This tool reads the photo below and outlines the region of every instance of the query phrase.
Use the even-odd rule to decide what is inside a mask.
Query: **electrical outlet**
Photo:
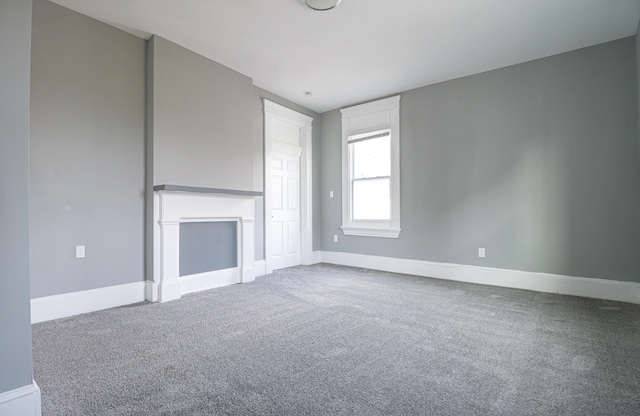
[[[479,248],[478,251],[478,257],[483,258],[487,257],[486,256],[485,248]]]
[[[333,241],[336,242],[338,242],[338,235],[334,235],[333,237]]]
[[[84,258],[85,256],[85,246],[83,245],[79,245],[81,246],[76,246],[76,258]]]
[[[329,192],[329,197],[332,198],[334,197],[334,192],[332,191]]]

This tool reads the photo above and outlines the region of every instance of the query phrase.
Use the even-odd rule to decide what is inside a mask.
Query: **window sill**
[[[351,226],[342,226],[342,228],[344,235],[361,236],[371,237],[392,238],[398,238],[401,231],[401,228],[383,228]]]

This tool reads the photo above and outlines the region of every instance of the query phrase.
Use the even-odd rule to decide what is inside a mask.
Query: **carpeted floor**
[[[42,390],[43,415],[522,415],[640,415],[640,305],[620,303],[468,284],[321,264],[278,271],[248,284],[200,292],[169,303],[139,304],[33,325],[34,378]]]

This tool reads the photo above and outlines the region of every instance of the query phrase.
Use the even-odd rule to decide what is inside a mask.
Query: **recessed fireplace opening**
[[[184,222],[179,225],[179,277],[238,267],[238,250],[237,221],[216,221],[214,222]]]

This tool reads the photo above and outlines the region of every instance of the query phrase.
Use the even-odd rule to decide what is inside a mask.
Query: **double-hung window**
[[[348,141],[350,188],[352,203],[351,212],[352,220],[375,221],[389,221],[391,217],[391,142],[389,129],[357,135],[349,136]]]
[[[343,221],[342,228],[345,235],[354,235],[378,237],[397,238],[400,232],[399,175],[399,96],[340,110],[342,114],[343,146]]]

